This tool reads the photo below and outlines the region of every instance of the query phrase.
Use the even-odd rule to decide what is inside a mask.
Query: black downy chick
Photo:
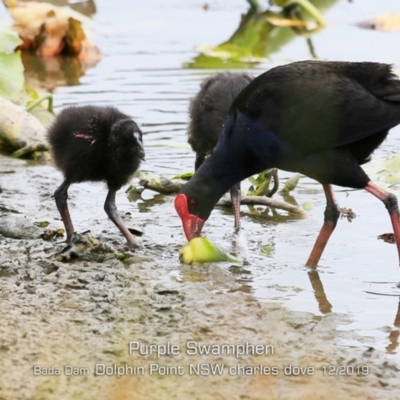
[[[145,159],[145,154],[142,142],[142,132],[134,121],[128,116],[113,107],[94,106],[69,107],[60,112],[48,133],[48,138],[56,166],[63,174],[65,179],[55,192],[55,200],[66,230],[68,244],[71,244],[74,230],[67,203],[69,186],[73,183],[78,183],[86,181],[106,181],[108,188],[108,194],[105,201],[104,208],[108,216],[126,238],[129,247],[134,248],[138,246],[137,242],[118,214],[115,202],[116,192],[129,181],[139,167],[140,161]]]
[[[217,144],[230,108],[235,98],[253,79],[249,74],[242,73],[223,72],[225,73],[218,73],[204,80],[201,84],[199,92],[191,99],[189,109],[190,122],[188,128],[188,142],[196,154],[195,167],[195,171],[201,166],[207,156],[210,155]],[[240,230],[240,181],[231,187],[230,192],[235,219],[234,227],[236,231]],[[272,173],[275,185],[269,196],[271,196],[277,189],[278,180],[276,170],[273,170]]]

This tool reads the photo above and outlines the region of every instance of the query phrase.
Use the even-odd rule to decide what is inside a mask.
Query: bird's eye
[[[190,199],[190,205],[195,205],[196,203],[194,199]]]

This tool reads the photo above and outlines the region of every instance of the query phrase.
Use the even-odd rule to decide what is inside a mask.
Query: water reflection
[[[85,74],[87,69],[95,66],[102,59],[102,54],[93,43],[86,39],[80,23],[69,17],[70,25],[66,33],[63,24],[65,17],[60,8],[60,18],[51,21],[50,13],[45,14],[37,5],[33,4],[31,8],[23,14],[12,14],[16,26],[23,26],[18,31],[20,36],[24,38],[24,46],[21,55],[27,87],[39,88],[51,91],[60,86],[74,86],[80,84],[80,78]],[[67,6],[88,16],[92,15],[97,11],[93,0],[83,1],[70,4],[65,0],[43,1],[54,6]],[[40,33],[36,27],[38,23],[42,25]],[[60,53],[62,48],[62,56],[54,55]],[[22,18],[26,14],[27,22]],[[77,54],[71,57],[67,54]],[[31,19],[27,18],[32,14]],[[40,56],[35,55],[34,53],[40,54]],[[22,25],[21,21],[27,25]]]
[[[325,293],[324,288],[322,283],[318,271],[315,269],[313,269],[308,272],[308,276],[310,280],[311,285],[313,289],[315,298],[318,304],[319,311],[323,314],[329,314],[332,310],[332,306],[330,302],[329,302]]]
[[[199,55],[191,62],[185,63],[183,67],[192,68],[249,68],[262,61],[266,60],[271,53],[275,53],[298,36],[304,36],[310,53],[310,57],[316,59],[317,55],[312,42],[310,36],[321,29],[322,24],[310,25],[309,20],[309,14],[295,4],[291,4],[278,11],[269,10],[261,12],[252,7],[242,17],[239,26],[232,36],[227,41],[215,46],[199,46]],[[339,0],[314,0],[310,2],[322,13]]]
[[[314,294],[315,299],[317,302],[319,311],[323,314],[327,314],[332,312],[332,305],[329,301],[326,294],[321,280],[318,271],[315,269],[311,269],[313,270],[308,271],[308,275]],[[389,344],[386,348],[387,353],[395,354],[398,347],[399,347],[400,329],[395,329],[400,327],[400,297],[399,300],[396,315],[394,319],[393,325],[393,329],[389,332],[388,339]]]
[[[149,195],[147,194],[150,193],[151,198],[146,198],[142,196],[142,193],[128,193],[127,196],[130,202],[135,202],[140,213],[147,213],[151,212],[153,207],[166,203],[165,195],[153,192],[146,191],[145,195]]]
[[[389,334],[389,340],[390,344],[386,347],[386,351],[389,353],[396,353],[396,349],[399,347],[400,328],[400,297],[399,299],[397,313],[395,317],[394,322],[393,324],[395,328],[399,328],[399,329],[393,329]]]
[[[67,56],[43,57],[36,56],[34,53],[22,52],[22,60],[25,70],[25,78],[27,87],[31,87],[45,89],[51,91],[60,86],[71,86],[80,85],[80,78],[86,73],[86,69],[93,67],[98,63],[99,59],[94,59],[88,64],[83,64],[77,57]]]

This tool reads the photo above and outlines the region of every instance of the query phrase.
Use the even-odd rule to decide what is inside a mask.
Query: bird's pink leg
[[[327,201],[324,217],[324,223],[318,236],[311,253],[305,265],[313,268],[317,266],[321,256],[330,237],[336,226],[340,213],[331,185],[327,184],[323,184],[323,187]]]
[[[72,222],[69,212],[67,202],[68,196],[68,189],[70,185],[70,180],[65,179],[61,185],[57,188],[54,194],[56,205],[59,211],[65,227],[67,237],[66,242],[70,245],[74,230]]]
[[[124,236],[128,242],[128,246],[133,249],[139,247],[138,243],[134,237],[125,225],[119,215],[115,204],[116,190],[109,189],[109,191],[104,205],[104,209],[108,216],[111,220],[117,227]]]
[[[399,263],[400,261],[400,213],[398,205],[397,197],[393,194],[381,188],[374,183],[370,181],[364,189],[375,196],[382,201],[385,205],[389,213],[394,231],[394,235],[398,251],[399,257]]]
[[[239,231],[241,227],[240,216],[240,206],[241,200],[240,183],[233,185],[230,190],[230,194],[234,213],[234,224],[235,232]]]

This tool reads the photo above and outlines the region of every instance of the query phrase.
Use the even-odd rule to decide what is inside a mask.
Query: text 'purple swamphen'
[[[142,143],[142,132],[131,118],[112,107],[88,106],[68,107],[60,112],[48,133],[48,137],[56,166],[63,174],[65,179],[55,192],[56,205],[61,215],[67,233],[67,243],[71,243],[74,230],[67,204],[68,195],[67,191],[71,184],[86,181],[105,181],[108,186],[108,194],[105,201],[104,208],[108,216],[126,238],[129,246],[133,248],[137,246],[137,242],[118,214],[115,202],[116,192],[129,181],[140,165],[140,160],[144,160],[145,155]]]
[[[175,207],[182,221],[187,240],[200,235],[203,225],[220,197],[234,184],[255,173],[272,167],[304,174],[322,183],[327,201],[323,226],[306,264],[310,267],[316,267],[338,220],[339,210],[330,184],[347,187],[365,189],[383,202],[389,211],[400,259],[400,214],[396,197],[373,183],[360,166],[369,161],[371,154],[385,139],[390,129],[400,123],[400,80],[392,73],[390,65],[370,62],[332,62],[304,61],[273,68],[254,79],[235,99],[216,148],[176,197]]]

